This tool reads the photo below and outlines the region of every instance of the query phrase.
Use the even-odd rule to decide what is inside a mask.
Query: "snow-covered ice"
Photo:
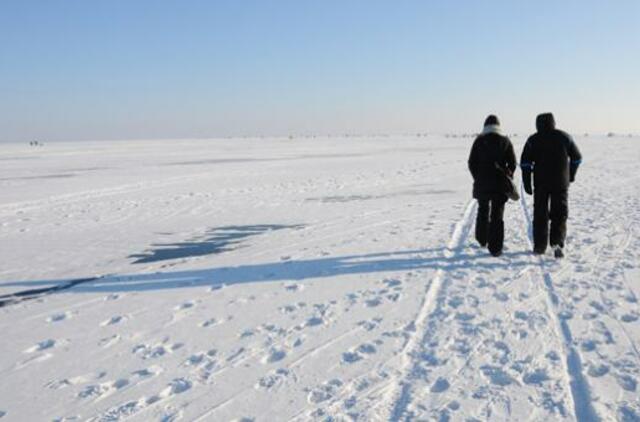
[[[474,202],[470,200],[471,181],[465,164],[472,138],[418,137],[357,137],[53,143],[40,147],[0,144],[0,332],[0,421],[87,420],[285,421],[290,420],[534,420],[640,420],[640,240],[639,137],[576,137],[585,159],[571,190],[567,257],[562,260],[531,255],[531,197],[506,205],[506,253],[495,259],[473,242]],[[523,137],[512,139],[519,154]]]

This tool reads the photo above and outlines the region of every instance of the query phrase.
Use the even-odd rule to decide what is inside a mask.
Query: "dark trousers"
[[[542,253],[546,250],[547,245],[564,247],[566,235],[566,223],[568,216],[568,190],[551,191],[536,188],[534,194],[534,210],[533,227],[534,247],[535,251]]]
[[[475,232],[476,240],[483,246],[488,245],[489,252],[494,253],[502,251],[504,238],[504,226],[503,217],[506,198],[498,198],[489,200],[482,199],[478,199],[478,208],[476,222],[476,228]]]

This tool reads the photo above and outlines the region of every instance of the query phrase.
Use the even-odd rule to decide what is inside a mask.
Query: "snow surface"
[[[507,205],[505,255],[495,259],[473,242],[474,202],[470,200],[471,183],[466,164],[471,138],[417,137],[262,139],[64,143],[33,147],[11,144],[0,145],[0,333],[0,421],[70,420],[255,421],[320,420],[603,420],[640,421],[640,268],[639,137],[577,137],[585,159],[571,192],[567,257],[559,261],[530,254],[531,196]],[[523,138],[513,139],[520,152]]]

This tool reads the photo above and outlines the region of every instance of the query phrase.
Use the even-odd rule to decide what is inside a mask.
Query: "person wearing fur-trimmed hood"
[[[504,240],[504,224],[503,220],[504,208],[507,198],[498,167],[512,175],[516,167],[516,160],[513,146],[509,138],[503,135],[498,118],[494,115],[489,115],[485,120],[482,132],[474,141],[468,160],[468,166],[474,180],[473,187],[473,196],[478,202],[478,209],[476,218],[475,235],[476,239],[481,246],[487,246],[493,256],[501,256]]]

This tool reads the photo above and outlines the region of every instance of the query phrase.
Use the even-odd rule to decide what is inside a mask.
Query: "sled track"
[[[537,265],[543,287],[546,293],[547,306],[552,311],[551,316],[556,326],[556,331],[561,338],[566,373],[570,389],[571,398],[576,420],[582,422],[601,421],[592,405],[589,386],[583,374],[583,366],[579,355],[573,343],[573,337],[566,319],[560,316],[558,310],[559,300],[555,291],[551,274],[547,271],[542,257],[536,257]],[[525,199],[525,193],[521,185],[520,203],[526,224],[527,238],[531,251],[533,248],[532,222]]]
[[[399,377],[388,392],[385,399],[387,403],[381,408],[390,411],[386,420],[395,421],[401,420],[411,400],[412,392],[412,377],[417,364],[415,353],[422,339],[429,318],[436,309],[438,295],[441,291],[446,280],[447,275],[446,270],[439,268],[427,286],[420,309],[415,319],[410,324],[412,334],[407,341],[401,352],[401,361],[399,371]],[[473,217],[476,206],[475,200],[471,200],[467,204],[462,218],[456,223],[445,253],[445,258],[449,259],[457,256],[469,234],[473,221]]]

